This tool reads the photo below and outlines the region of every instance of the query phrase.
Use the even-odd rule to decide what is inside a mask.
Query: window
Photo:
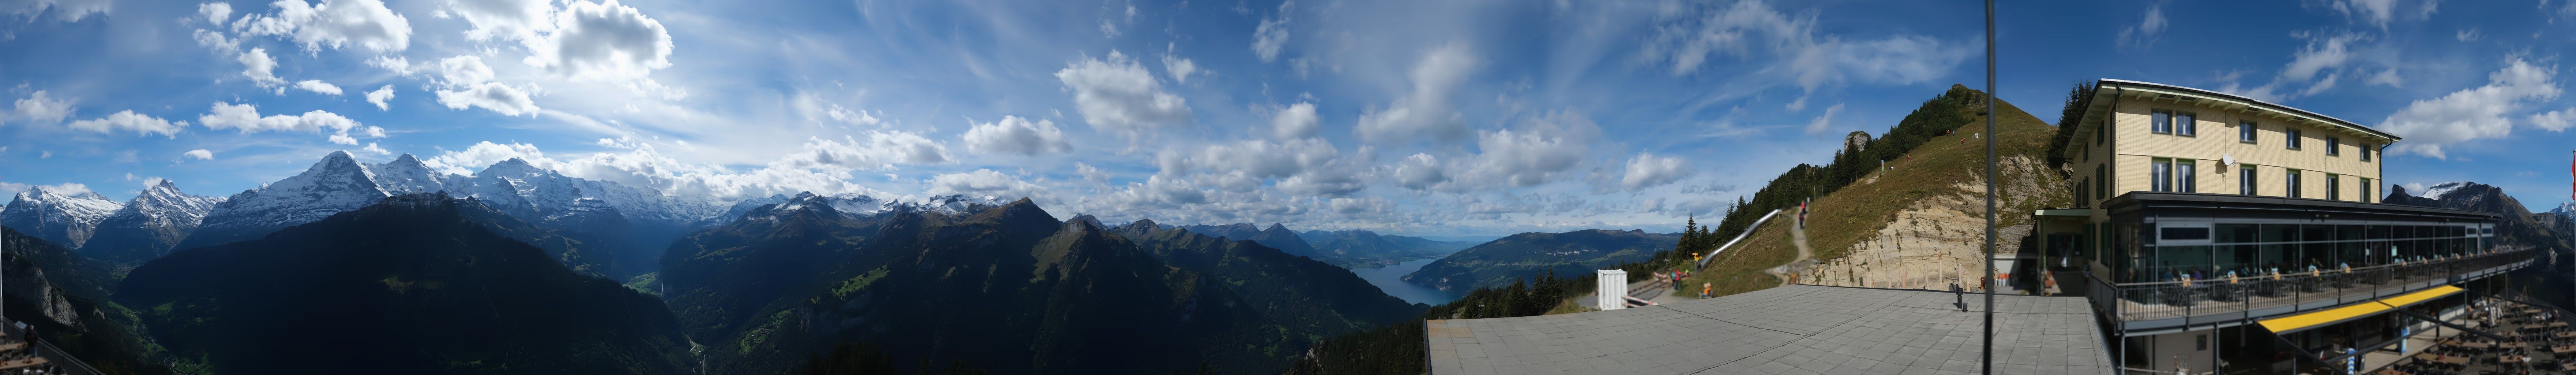
[[[2176,187],[2175,191],[2186,193],[2196,193],[2196,161],[2189,159],[2178,159],[2176,162]]]
[[[2107,141],[2107,134],[2113,130],[2113,122],[2107,118],[2106,120],[2102,125],[2095,133],[2097,146],[2102,145]]]
[[[2204,334],[2195,336],[2196,347],[2196,351],[2205,351],[2209,349],[2209,335]]]
[[[2371,192],[2375,186],[2372,179],[2368,178],[2359,178],[2358,201],[2368,203],[2375,197]]]
[[[2241,143],[2257,143],[2257,125],[2252,121],[2242,121],[2237,128]]]
[[[2286,197],[2297,198],[2302,198],[2300,179],[2301,170],[2291,169],[2285,172],[2285,181]]]
[[[2167,134],[2171,133],[2171,118],[2172,112],[2167,110],[2156,109],[2150,111],[2150,133]]]
[[[2240,195],[2256,195],[2258,190],[2257,179],[2256,174],[2257,170],[2256,166],[2249,164],[2241,164],[2239,177],[2240,187]]]
[[[2285,142],[2286,148],[2294,150],[2301,149],[2302,131],[2295,129],[2289,129],[2285,131]]]
[[[2110,183],[2109,177],[2107,171],[2107,163],[2098,165],[2092,180],[2104,183],[2094,185],[2094,196],[2102,198],[2107,198],[2110,196],[2107,192],[2107,187]]]
[[[2174,117],[2175,129],[2177,134],[2183,136],[2196,136],[2196,115],[2192,113],[2182,112],[2175,112]]]
[[[2168,192],[2172,191],[2171,181],[2173,164],[2170,159],[2162,158],[2154,158],[2151,162],[2150,170],[2151,178],[2151,192]]]
[[[2340,142],[2340,137],[2326,137],[2327,147],[2325,153],[2329,156],[2340,156],[2339,148]]]
[[[2359,153],[2359,157],[2360,161],[2365,162],[2371,161],[2373,150],[2373,146],[2366,142],[2357,145]]]
[[[2091,182],[2089,177],[2076,185],[2076,196],[2077,200],[2076,204],[2079,208],[2088,206],[2090,202],[2090,189],[2089,187]]]
[[[2325,177],[2325,181],[2327,196],[2325,197],[2329,200],[2341,200],[2340,194],[2339,175],[2328,173]]]
[[[2160,235],[2161,239],[2170,240],[2202,240],[2209,239],[2211,235],[2211,229],[2207,227],[2165,227],[2160,229]]]

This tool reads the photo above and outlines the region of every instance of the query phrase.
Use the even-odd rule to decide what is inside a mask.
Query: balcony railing
[[[2339,269],[2197,280],[2113,284],[2091,274],[2090,299],[2097,309],[2122,322],[2125,330],[2151,329],[2228,322],[2331,307],[2401,294],[2472,278],[2483,277],[2529,265],[2536,252],[2525,248],[2500,248],[2494,251],[2433,260]]]

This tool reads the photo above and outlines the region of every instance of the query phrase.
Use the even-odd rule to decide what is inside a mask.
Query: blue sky
[[[293,174],[335,149],[378,163],[408,152],[460,174],[515,156],[573,175],[720,199],[808,191],[904,196],[955,194],[1032,197],[1057,214],[1178,223],[1283,222],[1300,229],[1369,229],[1401,234],[1474,235],[1595,228],[1678,230],[1684,214],[1716,211],[1793,164],[1826,162],[1845,131],[1879,131],[1952,83],[1982,85],[1979,8],[1939,2],[995,1],[911,2],[420,1],[147,2],[127,0],[0,0],[0,109],[0,188],[73,184],[122,200],[158,177],[198,194],[227,195]],[[2555,205],[2559,154],[2547,146],[2576,115],[2559,92],[2557,47],[2567,45],[2565,4],[2391,4],[2301,4],[2004,2],[2002,95],[2050,120],[2068,83],[2107,76],[2268,94],[2284,103],[2375,125],[2422,100],[2439,102],[2405,117],[2407,142],[2442,146],[2391,158],[2390,182],[2480,181],[2503,185],[2535,206]],[[2519,60],[2517,81],[2478,92]]]

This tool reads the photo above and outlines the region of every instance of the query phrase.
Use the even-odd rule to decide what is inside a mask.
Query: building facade
[[[2367,353],[2438,323],[2420,318],[2456,314],[2482,279],[2529,264],[2529,252],[2498,247],[2492,236],[2500,214],[2379,203],[2384,175],[2379,151],[2401,138],[2342,119],[2226,93],[2158,83],[2103,79],[2080,117],[2061,156],[2068,158],[2075,207],[2034,211],[2047,277],[2077,286],[2092,302],[2118,367],[2135,371],[2199,373],[2214,370],[2269,372],[2320,367]]]

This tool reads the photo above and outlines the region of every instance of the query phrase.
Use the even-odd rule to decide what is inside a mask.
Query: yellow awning
[[[2275,333],[2285,333],[2349,320],[2385,312],[2437,298],[2465,291],[2455,286],[2442,286],[2425,290],[2358,304],[2278,318],[2261,320],[2257,323]]]

